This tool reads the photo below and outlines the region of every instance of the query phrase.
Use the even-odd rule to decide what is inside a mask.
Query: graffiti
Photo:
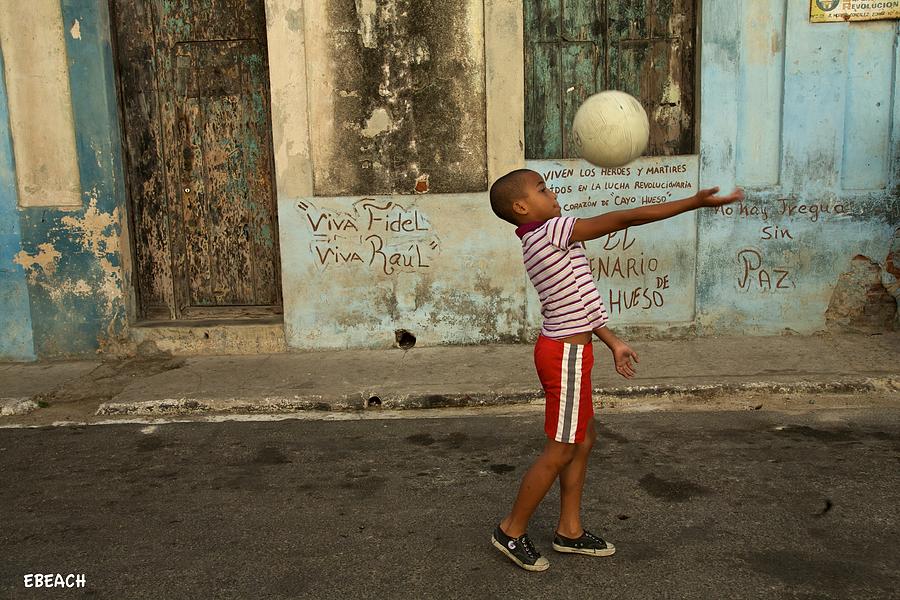
[[[579,198],[580,201],[561,205],[567,211],[597,207],[598,201],[602,207],[612,206],[619,207],[660,204],[673,199],[673,190],[677,193],[683,190],[687,192],[695,189],[695,183],[686,179],[671,178],[672,175],[690,175],[693,171],[689,166],[687,160],[672,164],[652,164],[644,166],[632,166],[616,168],[556,168],[542,169],[541,173],[550,189],[559,196],[574,193],[589,195],[587,199]],[[631,195],[619,194],[615,192],[635,192]],[[690,196],[686,192],[683,197]],[[595,196],[600,198],[594,201]]]
[[[604,251],[609,251],[614,250],[621,245],[621,251],[628,251],[634,244],[635,242],[633,238],[629,242],[629,229],[627,228],[622,231],[622,238],[618,240],[620,232],[616,231],[611,233],[606,236],[603,246]]]
[[[720,206],[713,209],[715,215],[726,217],[733,217],[745,219],[757,219],[765,222],[769,221],[770,217],[793,218],[801,217],[807,219],[812,223],[824,223],[824,217],[830,215],[839,216],[852,214],[852,206],[848,203],[804,203],[782,198],[777,200],[776,205],[772,207],[762,204],[752,204],[745,201],[739,202],[733,205]],[[794,236],[788,228],[771,225],[767,225],[760,228],[759,233],[762,240],[784,239],[795,240]]]
[[[608,288],[607,308],[611,315],[619,315],[625,311],[636,310],[647,311],[664,307],[667,302],[663,291],[670,290],[672,273],[660,272],[660,259],[654,256],[645,256],[643,252],[637,252],[636,255],[608,254],[589,258],[590,267],[596,279],[605,282]],[[634,233],[627,229],[620,232],[614,232],[606,236],[603,243],[603,250],[626,252],[636,245],[638,240]],[[629,281],[633,282],[640,281],[643,285],[628,285]],[[619,283],[622,287],[612,285],[613,281]]]
[[[667,321],[691,318],[693,292],[693,246],[696,232],[692,219],[684,218],[645,228],[620,230],[585,244],[591,271],[603,294],[607,309],[613,316],[634,314],[633,320],[643,322],[656,319]],[[688,197],[696,193],[699,168],[697,157],[679,156],[640,159],[626,166],[615,168],[594,167],[580,161],[567,162],[551,161],[529,163],[545,178],[548,187],[556,191],[563,214],[587,217],[610,211],[660,204]]]
[[[385,275],[392,275],[399,271],[414,271],[430,268],[434,257],[440,252],[441,244],[426,216],[418,209],[409,209],[391,201],[377,202],[371,199],[365,199],[353,204],[352,211],[344,212],[321,209],[309,202],[300,202],[297,206],[303,213],[312,237],[310,248],[314,264],[321,269],[350,266],[368,268]]]
[[[793,236],[788,229],[778,226],[764,226],[762,229],[762,240],[770,240],[787,239],[794,240]]]
[[[804,202],[789,198],[779,198],[771,202],[752,202],[744,201],[713,209],[713,214],[719,217],[761,222],[756,234],[759,240],[780,249],[801,239],[800,232],[815,227],[823,227],[853,213],[853,204],[849,202]],[[764,252],[754,248],[741,247],[736,254],[737,289],[746,292],[776,292],[796,289],[796,284],[793,280],[795,270],[782,265],[777,267],[767,266]]]
[[[602,277],[608,278],[617,277],[624,279],[634,277],[644,277],[650,273],[656,273],[659,268],[659,261],[656,257],[645,258],[642,252],[638,257],[628,257],[607,255],[602,257],[589,257],[590,269],[598,279]]]
[[[737,253],[737,258],[741,271],[738,281],[738,288],[744,291],[755,289],[762,291],[774,291],[795,289],[796,285],[790,278],[790,271],[782,267],[774,268],[765,266],[762,253],[754,248],[744,248]]]
[[[795,203],[785,199],[780,199],[779,201],[782,215],[787,216],[800,215],[805,216],[812,222],[818,222],[820,214],[828,214],[832,213],[835,215],[850,214],[850,205],[839,203],[832,206],[826,203],[813,204]]]
[[[625,310],[629,310],[635,308],[639,308],[643,310],[648,310],[652,308],[660,308],[664,306],[664,298],[661,292],[641,287],[637,287],[628,292],[624,292],[620,289],[615,291],[615,297],[612,289],[609,293],[609,301],[607,307],[609,312],[613,314],[620,314]]]

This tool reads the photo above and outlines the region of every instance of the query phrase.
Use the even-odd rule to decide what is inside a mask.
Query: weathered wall
[[[408,330],[420,345],[521,340],[526,334],[526,281],[510,227],[495,218],[487,201],[487,171],[494,177],[523,163],[522,66],[514,61],[522,42],[521,2],[503,0],[482,2],[438,3],[370,2],[301,3],[285,0],[268,0],[267,7],[282,264],[286,338],[292,347],[313,349],[355,346],[392,346],[398,330]],[[394,132],[393,125],[372,137],[385,145],[366,145],[395,155],[401,168],[388,178],[366,180],[365,194],[321,197],[321,178],[330,163],[320,164],[322,148],[334,153],[353,180],[360,134],[381,102],[415,118]],[[379,100],[365,80],[347,80],[347,90],[335,83],[345,76],[333,50],[340,44],[348,52],[352,66],[373,34],[386,46],[373,55],[381,62],[373,71],[384,93]],[[447,171],[408,170],[414,162],[405,141],[414,132],[417,149],[421,140],[431,140],[429,154],[439,153]],[[411,56],[421,59],[419,80],[424,96],[411,97],[408,86],[414,63],[403,63]],[[395,28],[426,28],[408,40],[394,40]],[[343,18],[341,30],[332,36],[321,25],[334,22],[334,10]],[[417,175],[429,173],[429,186],[414,193]],[[376,194],[385,181],[397,195]],[[439,191],[477,189],[479,193],[443,194]],[[423,124],[446,118],[428,132]],[[332,136],[344,136],[352,138],[336,145]],[[392,13],[416,5],[407,15]],[[424,52],[408,54],[416,43]],[[382,81],[383,67],[392,75]],[[305,55],[307,65],[295,61]]]
[[[482,194],[461,196],[436,195],[425,198],[374,197],[364,198],[313,198],[282,205],[279,217],[282,227],[286,337],[291,346],[306,348],[331,348],[353,346],[392,346],[398,330],[408,330],[423,345],[487,341],[514,342],[524,337],[525,291],[520,259],[510,244],[511,226],[503,227],[490,210]]]
[[[315,194],[319,196],[472,192],[484,191],[487,186],[485,152],[485,72],[482,0],[447,2],[429,0],[330,0],[307,4],[307,40],[310,112],[316,126],[311,130]]]
[[[522,268],[517,238],[489,211],[486,183],[524,162],[522,1],[518,0],[467,0],[450,6],[401,0],[313,2],[266,0],[287,340],[295,349],[393,345],[397,329],[411,331],[421,345],[528,340],[539,326],[538,305]],[[604,263],[607,303],[629,294],[629,306],[614,315],[614,323],[666,332],[745,333],[886,327],[899,273],[900,113],[896,22],[809,25],[806,0],[766,0],[766,7],[706,0],[702,2],[700,158],[685,159],[701,185],[746,186],[748,201],[727,211],[706,211],[594,245],[597,261],[621,259],[622,276]],[[0,86],[0,201],[0,357],[22,359],[91,353],[123,331],[129,301],[127,228],[107,8],[105,0],[61,0],[83,206],[76,208],[18,208],[5,94]],[[458,170],[439,177],[403,144],[419,143],[427,118],[457,112],[451,131],[436,126],[460,155],[443,161]],[[349,167],[345,188],[317,188],[346,157],[392,155],[400,147],[398,163],[380,179],[358,176],[363,163]],[[404,42],[371,49],[365,40],[377,30]],[[445,15],[454,41],[443,47],[434,15]],[[356,66],[341,73],[335,51],[345,47]],[[669,266],[637,272],[641,253]],[[425,82],[431,99],[413,98],[413,82]],[[419,175],[430,174],[428,193],[413,194]],[[571,202],[568,214],[591,214],[594,208]],[[588,185],[618,178],[585,175]],[[378,64],[378,82],[364,67]],[[442,147],[433,139],[427,157]]]
[[[21,234],[17,209],[17,195],[15,170],[9,126],[5,80],[0,76],[0,332],[0,359],[29,360],[34,358],[34,348],[28,290],[24,269],[14,261],[21,247]],[[0,51],[0,73],[3,72],[2,55]]]
[[[35,354],[39,357],[59,357],[89,354],[120,334],[125,324],[124,288],[122,263],[124,204],[118,123],[106,1],[98,0],[62,0],[62,12],[71,91],[82,204],[79,208],[25,207],[17,210],[22,242],[12,258],[13,268],[5,262],[9,259],[4,251],[4,269],[23,269],[27,280]],[[9,148],[0,143],[0,164],[10,164]],[[14,216],[9,210],[0,214],[6,227],[14,228]],[[28,358],[25,354],[10,352],[4,348],[2,358]]]
[[[835,296],[842,273],[856,270],[850,263],[858,255],[883,268],[900,218],[900,109],[898,79],[898,22],[810,24],[808,0],[767,0],[759,4],[703,1],[701,185],[745,186],[748,200],[727,210],[699,214],[698,319],[702,332],[772,333],[788,329],[806,333],[826,329],[826,312]]]
[[[666,159],[684,164],[686,171],[665,173],[663,180],[690,183],[662,195],[636,185],[639,175],[581,174],[582,162],[536,161],[529,163],[560,187],[574,183],[574,190],[560,194],[566,214],[584,215],[684,197],[699,186],[746,187],[747,201],[723,211],[704,211],[592,243],[595,271],[617,326],[671,334],[814,332],[827,328],[890,328],[892,276],[884,266],[898,221],[898,136],[896,23],[809,25],[806,0],[767,0],[767,6],[703,0],[699,156]],[[385,346],[394,342],[394,329],[409,329],[423,344],[528,339],[540,324],[539,306],[521,267],[518,243],[510,228],[491,215],[486,194],[314,197],[311,183],[280,195],[288,344],[296,347]],[[503,74],[522,70],[521,1],[485,2],[488,153],[496,167],[490,180],[525,161],[521,135],[503,138],[491,119],[522,103],[522,90]],[[316,139],[329,140],[343,92],[322,83],[336,62],[335,47],[312,41],[308,33],[324,20],[310,20],[307,5],[304,32],[284,42],[305,50],[309,76],[311,152],[305,155],[303,132],[289,132],[277,115],[299,105],[275,107],[276,123],[296,156],[311,156],[310,173],[314,172]],[[603,191],[607,206],[580,203],[578,188],[618,182],[630,187]],[[346,48],[372,34],[357,17],[344,22]],[[512,18],[518,37],[493,35]],[[381,2],[345,4],[346,16]],[[378,231],[389,222],[401,228],[408,221],[413,231]],[[516,123],[504,122],[509,129],[520,133],[524,115],[515,114]],[[302,101],[297,75],[292,80],[293,100]],[[393,217],[372,219],[369,209],[374,206]],[[399,268],[389,273],[382,268],[393,254]],[[874,284],[880,275],[891,289]],[[616,195],[635,199],[617,204]]]

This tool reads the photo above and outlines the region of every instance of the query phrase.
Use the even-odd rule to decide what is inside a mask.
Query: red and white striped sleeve
[[[571,237],[577,217],[562,216],[560,217],[555,217],[547,221],[545,225],[545,231],[549,241],[552,245],[562,250],[566,250],[570,244]]]

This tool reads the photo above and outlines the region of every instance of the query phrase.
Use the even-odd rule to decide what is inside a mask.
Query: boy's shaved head
[[[527,174],[535,172],[528,169],[517,169],[503,176],[494,182],[490,189],[490,198],[491,206],[495,214],[502,219],[512,224],[517,224],[512,208],[513,202],[526,196]]]

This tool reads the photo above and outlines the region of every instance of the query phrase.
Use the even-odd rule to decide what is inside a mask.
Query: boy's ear
[[[513,212],[518,215],[524,215],[529,212],[527,204],[522,200],[517,200],[513,202],[512,207]]]

